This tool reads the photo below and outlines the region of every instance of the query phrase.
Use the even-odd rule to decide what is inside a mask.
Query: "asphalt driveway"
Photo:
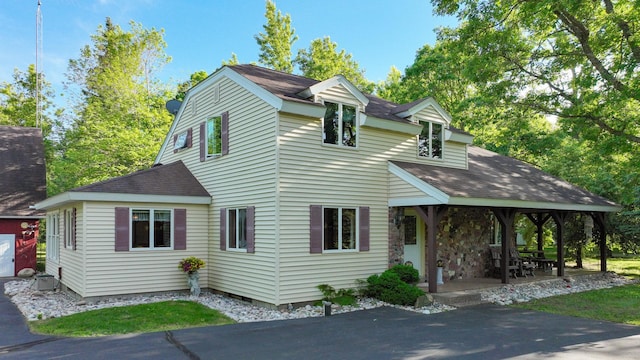
[[[491,305],[481,305],[433,315],[425,315],[387,307],[319,318],[251,323],[189,329],[177,331],[82,339],[49,337],[30,334],[22,317],[7,297],[2,295],[0,299],[0,357],[8,359],[41,359],[45,358],[86,359],[341,359],[578,359],[640,359],[640,327],[567,317]]]

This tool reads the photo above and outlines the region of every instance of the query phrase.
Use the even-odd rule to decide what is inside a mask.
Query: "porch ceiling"
[[[425,194],[421,197],[422,205],[435,205],[440,204],[464,206],[503,207],[534,210],[557,210],[611,212],[619,211],[621,208],[618,204],[544,172],[530,164],[474,146],[468,146],[468,169],[459,169],[397,161],[390,161],[388,171]],[[418,205],[415,198],[391,198],[389,202],[390,206],[409,206]]]

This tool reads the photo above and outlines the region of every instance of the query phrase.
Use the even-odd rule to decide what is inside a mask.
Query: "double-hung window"
[[[339,207],[335,208],[331,207],[323,207],[323,251],[330,251],[334,250],[339,251],[353,250],[357,249],[358,235],[358,223],[357,208],[353,208]]]
[[[443,155],[443,125],[439,123],[429,122],[421,122],[423,128],[421,133],[418,137],[418,156],[434,159],[442,159]]]
[[[220,208],[220,249],[224,251],[229,250],[251,253],[255,252],[255,206],[249,206],[242,208]]]
[[[247,227],[246,208],[240,208],[238,209],[228,209],[228,224],[227,249],[247,249]]]
[[[172,211],[163,209],[131,209],[131,248],[138,249],[159,249],[172,247]]]
[[[222,116],[217,116],[208,119],[206,123],[206,156],[209,157],[220,155],[222,154]]]
[[[324,103],[326,110],[323,122],[323,143],[347,147],[356,147],[358,127],[357,116],[357,110],[356,106],[338,103],[329,102],[325,101]]]
[[[60,244],[60,217],[59,213],[47,214],[46,233],[46,249],[47,259],[55,260],[56,262],[59,258]]]

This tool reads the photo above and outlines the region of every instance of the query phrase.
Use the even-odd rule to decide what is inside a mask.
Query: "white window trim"
[[[174,213],[173,209],[165,208],[149,208],[138,207],[134,208],[129,208],[129,251],[169,251],[174,249],[174,236],[175,228]],[[170,247],[155,247],[153,239],[154,229],[152,225],[152,219],[154,219],[154,211],[169,211],[170,213],[171,228],[170,233]],[[137,211],[142,210],[149,210],[149,247],[133,247],[133,233],[134,229],[133,222],[133,210]]]
[[[73,249],[73,238],[74,226],[73,209],[68,209],[65,214],[64,223],[65,230],[64,233],[64,247],[68,249]]]
[[[348,206],[323,206],[322,211],[322,243],[323,253],[355,253],[359,252],[360,238],[360,232],[359,234],[360,224],[359,207],[357,206],[352,207]],[[325,232],[324,228],[325,220],[325,209],[336,209],[339,211],[338,216],[338,233],[339,237],[338,244],[338,249],[325,249]],[[343,209],[351,210],[355,210],[355,243],[353,249],[342,249],[342,223]]]
[[[445,153],[445,144],[444,133],[446,129],[446,124],[438,122],[425,120],[418,120],[418,124],[424,126],[425,122],[429,124],[429,156],[420,156],[420,138],[421,134],[416,135],[416,155],[418,159],[427,159],[435,161],[444,161]],[[437,124],[442,126],[441,137],[441,158],[434,158],[432,155],[432,140],[433,124]]]
[[[205,124],[205,158],[208,159],[217,158],[222,156],[222,115],[215,115],[207,118]],[[220,152],[211,154],[208,152],[209,148],[209,127],[208,125],[210,121],[217,118],[219,119],[220,127],[220,133],[221,135],[219,139],[220,145]],[[215,121],[214,123],[214,133],[215,131]]]
[[[325,117],[322,118],[321,127],[321,145],[336,148],[344,149],[357,150],[359,146],[360,136],[361,138],[360,113],[360,107],[358,104],[336,100],[328,99],[322,99],[321,102],[324,106],[326,102],[337,104],[338,106],[339,120],[340,118],[338,130],[340,138],[340,141],[336,144],[325,143],[324,138],[325,134],[324,133]],[[343,113],[343,105],[351,106],[355,108],[355,117],[354,122],[356,129],[356,142],[355,146],[347,146],[343,144],[342,139],[343,123],[342,119]]]
[[[245,220],[246,222],[246,213],[247,207],[239,207],[235,208],[226,208],[226,223],[227,221],[226,228],[226,251],[236,252],[247,253],[247,243],[246,245],[247,239],[246,240],[247,233],[247,227],[245,223],[245,248],[233,247],[230,246],[230,231],[231,227],[230,220],[230,211],[245,210]],[[234,225],[236,237],[236,245],[239,244],[239,240],[238,222],[239,218],[240,217],[236,216],[236,222]]]
[[[60,242],[60,215],[57,211],[56,213],[51,213],[47,215],[46,254],[48,260],[57,261],[59,260]]]

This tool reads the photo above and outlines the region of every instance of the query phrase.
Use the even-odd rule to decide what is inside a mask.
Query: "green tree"
[[[289,14],[283,16],[281,12],[277,10],[274,2],[267,0],[265,16],[267,23],[263,25],[264,33],[260,33],[254,36],[260,48],[259,61],[262,64],[272,69],[289,73],[293,73],[292,55],[291,48],[293,44],[299,38],[295,35],[295,31],[291,26],[291,19]]]
[[[636,197],[640,176],[640,105],[640,36],[640,3],[630,0],[610,1],[565,0],[507,1],[473,0],[431,0],[438,15],[456,15],[462,21],[458,27],[441,33],[445,39],[465,47],[466,77],[491,99],[504,98],[512,108],[539,116],[555,116],[557,120],[554,136],[557,146],[549,149],[547,159],[540,163],[544,169],[625,205],[625,214],[637,214]],[[624,228],[620,214],[609,217],[614,229]]]
[[[365,93],[372,93],[376,85],[368,81],[365,77],[364,70],[360,69],[359,64],[353,59],[351,54],[347,54],[344,49],[339,52],[337,50],[338,45],[327,36],[321,39],[316,39],[312,41],[308,49],[300,49],[295,60],[304,76],[319,80],[325,80],[337,75],[342,75]]]
[[[4,125],[28,127],[37,127],[41,128],[44,140],[45,150],[45,160],[48,164],[52,160],[54,152],[53,131],[59,124],[57,120],[61,110],[56,110],[54,105],[51,99],[54,95],[51,85],[44,80],[44,75],[42,74],[41,83],[40,102],[42,111],[42,115],[40,123],[36,125],[36,83],[37,79],[35,67],[32,63],[28,68],[26,72],[22,72],[17,69],[14,70],[13,79],[12,83],[4,82],[0,84],[0,125]]]
[[[164,108],[168,93],[154,77],[156,71],[171,59],[164,54],[163,31],[145,29],[139,24],[131,22],[131,30],[127,33],[107,19],[104,26],[99,26],[96,34],[92,35],[93,46],[86,45],[81,51],[80,58],[69,61],[68,86],[79,90],[75,98],[74,119],[62,138],[60,155],[52,165],[52,171],[55,176],[49,187],[50,195],[82,185],[129,173],[150,166],[169,128],[172,118]]]
[[[175,99],[183,101],[186,95],[186,92],[194,86],[208,77],[208,75],[206,71],[201,70],[191,74],[189,80],[178,84],[177,93]]]
[[[628,143],[623,151],[629,151],[640,142],[640,92],[638,88],[640,80],[640,40],[637,32],[640,27],[640,3],[631,0],[611,1],[540,0],[536,1],[432,0],[438,14],[459,16],[463,21],[454,34],[457,40],[475,49],[476,53],[469,60],[475,70],[476,80],[491,83],[493,88],[506,88],[518,105],[530,107],[543,113],[558,116],[560,125],[568,131],[592,140],[600,139],[600,135],[618,137]]]
[[[232,53],[231,58],[228,60],[223,60],[222,63],[223,66],[228,65],[238,65],[239,63],[239,61],[236,54],[234,53]]]

